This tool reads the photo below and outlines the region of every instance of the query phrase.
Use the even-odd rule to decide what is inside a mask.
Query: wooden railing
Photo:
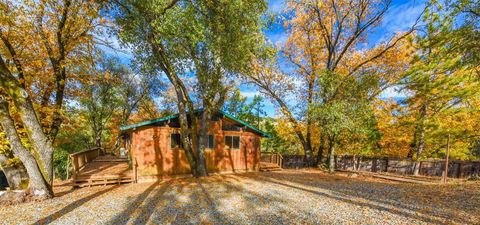
[[[261,155],[260,160],[261,162],[274,163],[278,165],[279,165],[280,168],[282,168],[283,162],[283,157],[282,155],[278,153],[262,152]]]
[[[103,149],[98,147],[79,152],[74,153],[69,155],[70,158],[72,163],[72,180],[75,182],[78,172],[88,163],[92,161],[99,156],[104,154]]]

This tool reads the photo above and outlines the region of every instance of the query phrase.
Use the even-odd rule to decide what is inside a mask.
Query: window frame
[[[170,149],[175,150],[183,150],[183,146],[181,138],[181,134],[177,133],[171,133],[170,136]],[[175,146],[172,145],[173,141],[172,143],[173,137],[174,135],[178,135],[179,139],[179,143]]]
[[[215,136],[213,135],[208,135],[207,142],[206,149],[215,149]],[[212,140],[212,146],[210,146],[210,137]]]
[[[241,136],[239,135],[224,135],[224,148],[227,150],[240,150],[241,146]],[[235,141],[233,140],[236,138],[238,138],[238,146],[236,149],[234,146]],[[227,138],[231,137],[231,142],[227,146]],[[230,147],[226,147],[228,146],[232,146]]]

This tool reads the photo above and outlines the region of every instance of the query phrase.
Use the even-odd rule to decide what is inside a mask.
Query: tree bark
[[[428,105],[424,103],[420,109],[420,122],[418,136],[418,142],[416,160],[414,164],[414,175],[418,177],[420,169],[420,164],[419,162],[421,159],[425,144],[425,124],[427,117],[427,109]]]
[[[0,105],[0,120],[2,127],[6,134],[13,152],[23,163],[26,169],[30,179],[29,182],[29,187],[31,194],[40,198],[53,198],[53,191],[49,183],[45,180],[43,175],[35,158],[25,146],[21,142],[20,138],[15,128],[14,122],[9,113],[8,108],[8,104],[5,100],[1,100]]]
[[[0,85],[8,94],[12,98],[16,108],[19,110],[22,121],[28,132],[29,140],[31,141],[41,160],[41,164],[39,164],[47,181],[51,184],[53,184],[53,159],[54,147],[45,134],[36,113],[32,103],[25,89],[21,87],[18,81],[9,71],[2,57],[0,57]]]
[[[414,136],[412,142],[411,141],[409,148],[410,146],[408,153],[407,152],[407,157],[408,159],[412,159],[417,148],[417,139],[419,128],[419,126],[417,126],[415,127]]]
[[[328,160],[328,168],[329,172],[334,172],[335,168],[335,163],[334,159],[335,151],[335,136],[333,136],[329,138],[329,143]]]
[[[205,108],[202,112],[201,124],[199,132],[197,149],[196,154],[198,160],[197,167],[198,175],[201,176],[206,176],[208,175],[206,165],[206,161],[204,153],[205,148],[206,144],[208,141],[208,135],[207,130],[208,132],[208,126],[210,118],[210,112],[206,109]]]
[[[321,135],[320,138],[320,144],[317,155],[317,166],[318,166],[322,165],[323,159],[323,155],[325,147],[325,141],[323,135]]]
[[[97,132],[96,135],[96,141],[95,146],[98,147],[102,147],[103,139],[103,137],[102,130],[101,130]]]
[[[11,189],[18,190],[23,189],[22,184],[23,184],[29,181],[28,175],[25,168],[22,164],[18,164],[11,166],[8,165],[8,160],[12,157],[10,157],[5,154],[0,154],[0,168],[4,173],[6,177],[8,184]]]
[[[315,80],[316,76],[311,76],[310,78],[309,76],[308,89],[307,105],[306,120],[306,144],[305,153],[306,159],[305,157],[308,167],[313,166],[313,153],[311,136],[312,132],[312,117],[311,106],[313,103],[313,95]]]

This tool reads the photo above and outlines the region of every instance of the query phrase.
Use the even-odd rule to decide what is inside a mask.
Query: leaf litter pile
[[[262,173],[251,173],[232,175],[218,175],[200,179],[188,178],[161,182],[75,189],[67,187],[56,187],[56,197],[50,200],[0,207],[0,223],[5,224],[143,224],[310,224],[480,224],[480,186],[479,182],[427,185],[398,183],[360,177],[354,178],[329,174],[315,170],[285,170],[280,172]]]

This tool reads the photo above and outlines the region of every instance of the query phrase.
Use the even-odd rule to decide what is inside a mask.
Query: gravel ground
[[[34,202],[0,208],[0,223],[9,224],[152,224],[322,224],[480,224],[480,183],[436,185],[401,184],[363,177],[352,178],[340,175],[332,175],[314,170],[285,170],[280,172],[260,173],[252,173],[233,175],[218,175],[200,179],[189,178],[163,182],[87,188],[72,190],[67,187],[59,187],[55,189],[58,197],[40,203]]]

